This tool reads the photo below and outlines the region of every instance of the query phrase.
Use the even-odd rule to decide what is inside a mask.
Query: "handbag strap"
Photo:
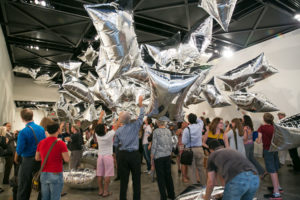
[[[189,131],[190,144],[190,148],[189,146],[190,150],[192,148],[191,141],[191,136],[190,127],[187,127]]]
[[[38,140],[34,130],[31,126],[27,125],[27,127],[28,127],[32,130],[34,137],[36,141],[36,145],[38,145]]]
[[[52,144],[47,153],[43,163],[42,164],[42,165],[39,171],[39,176],[42,171],[48,159],[49,155],[52,150],[54,146],[57,142],[59,140],[56,139]]]

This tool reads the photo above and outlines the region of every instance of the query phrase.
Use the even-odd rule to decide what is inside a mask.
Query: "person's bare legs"
[[[180,162],[180,155],[178,155],[176,156],[177,160],[178,171],[181,170],[182,172],[180,165],[181,165]]]
[[[107,196],[110,195],[108,188],[109,188],[110,181],[110,177],[105,177],[104,180],[104,187],[103,196]]]
[[[103,177],[99,176],[98,177],[98,183],[99,189],[98,193],[99,195],[103,195],[103,181],[102,183]]]
[[[278,174],[276,173],[270,173],[271,178],[274,190],[273,189],[273,193],[279,193],[279,187],[280,187],[279,183]]]
[[[187,174],[187,166],[182,164],[181,167],[182,175],[182,179],[184,183],[190,182],[189,181]]]

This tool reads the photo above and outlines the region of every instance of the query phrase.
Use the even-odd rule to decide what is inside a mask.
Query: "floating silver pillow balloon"
[[[300,114],[296,114],[288,118],[282,119],[278,124],[274,124],[275,131],[271,142],[270,151],[280,151],[300,147]]]
[[[149,78],[147,72],[141,67],[135,67],[137,68],[133,68],[123,74],[122,76],[128,78],[134,79],[141,82],[148,82],[149,80]]]
[[[40,68],[36,69],[19,66],[15,66],[17,67],[14,67],[13,71],[15,72],[29,75],[34,79],[36,78],[37,74],[40,70]]]
[[[53,79],[53,78],[57,76],[58,72],[53,72],[55,73],[51,72],[47,72],[43,73],[39,72],[36,77],[35,80],[38,81],[42,81],[40,82],[45,81],[49,81]]]
[[[96,108],[95,108],[94,104],[92,104],[83,112],[82,117],[82,119],[87,121],[91,122],[95,120],[98,120]]]
[[[92,66],[93,66],[93,63],[96,58],[97,58],[98,54],[99,53],[95,51],[91,45],[90,45],[85,52],[84,52],[80,55],[77,57],[81,60],[87,64],[87,65]]]
[[[264,52],[257,57],[247,62],[228,72],[223,75],[217,77],[220,79],[234,91],[236,91],[244,88],[253,86],[255,82],[261,81],[262,80],[278,72],[278,70],[271,66],[268,62],[264,54]]]
[[[62,87],[60,87],[62,88],[57,91],[61,94],[63,94],[64,98],[69,102],[73,102],[74,103],[79,101],[79,99],[67,91]]]
[[[124,10],[114,3],[106,4],[86,5],[84,6],[90,17],[91,18],[99,36],[101,44],[103,48],[105,56],[107,57],[106,61],[107,75],[107,83],[118,77],[123,73],[127,71],[132,67],[137,67],[142,65],[142,61],[134,28],[133,20],[133,16],[131,12]]]
[[[89,88],[92,93],[101,101],[107,106],[107,107],[112,108],[115,106],[114,103],[109,94],[102,83],[100,79],[98,79],[95,84],[94,86]]]
[[[83,62],[73,61],[70,61],[66,62],[58,62],[57,65],[61,68],[63,77],[63,82],[65,78],[65,75],[69,75],[73,76],[77,78],[80,78],[81,76],[80,71],[80,67],[82,63]]]
[[[199,6],[203,8],[207,13],[217,21],[224,31],[228,32],[228,28],[234,11],[237,0],[200,0],[199,2]]]
[[[79,189],[91,189],[98,188],[97,181],[96,170],[85,168],[87,169],[81,170],[71,170],[65,171],[63,172],[64,184],[72,188]]]
[[[202,55],[210,44],[212,39],[213,21],[212,17],[207,18],[207,19],[188,35],[186,39],[180,44],[179,48],[179,52],[181,65],[185,65],[187,63],[192,62],[196,60],[199,58],[201,53]]]
[[[151,103],[150,103],[147,111],[148,115],[155,118],[159,118],[163,116],[167,117],[172,121],[180,121],[182,118],[182,112],[184,100],[186,96],[188,91],[193,84],[199,77],[199,75],[191,75],[175,73],[147,68],[146,69],[149,77],[151,88]]]
[[[62,94],[61,94],[58,103],[57,101],[55,108],[56,106],[56,112],[57,116],[61,119],[66,119],[70,118],[69,107],[69,105],[65,99],[64,95]]]
[[[195,184],[187,187],[181,194],[176,197],[176,200],[202,200],[206,192],[206,187],[199,184]],[[224,191],[224,187],[220,186],[215,186],[212,192],[211,196],[211,200],[220,199],[222,198]]]
[[[213,77],[208,83],[202,86],[202,91],[205,98],[212,108],[215,108],[229,106],[231,105],[226,99],[220,92],[218,88],[215,83],[215,77]]]
[[[194,105],[199,104],[205,101],[205,99],[199,96],[193,95],[188,98],[188,99],[186,98],[184,105],[184,107],[188,108],[189,105]]]
[[[247,92],[241,92],[239,91],[229,96],[232,101],[240,108],[250,112],[271,112],[278,111],[277,107],[263,96],[263,95],[255,93]]]
[[[91,86],[95,85],[96,82],[98,78],[91,72],[89,70],[88,73],[85,77],[84,75],[84,80],[83,80],[85,84],[89,85],[87,86]]]
[[[94,99],[93,96],[86,85],[80,80],[77,78],[70,75],[65,75],[63,86],[65,90],[66,90],[73,95],[79,99],[92,104],[94,103]]]
[[[146,62],[150,64],[155,64],[151,62],[148,62],[152,59],[151,58],[157,63],[160,65],[165,66],[172,61],[179,58],[179,54],[178,50],[180,43],[181,37],[179,32],[172,37],[164,41],[150,44],[146,44],[142,46],[144,57],[145,62]]]

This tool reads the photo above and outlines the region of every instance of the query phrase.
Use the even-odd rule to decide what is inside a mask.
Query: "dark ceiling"
[[[17,65],[33,68],[41,67],[45,71],[60,71],[56,63],[70,59],[74,60],[91,43],[96,48],[100,45],[94,40],[96,33],[91,21],[83,7],[84,4],[104,3],[111,1],[99,0],[53,0],[47,1],[51,4],[51,8],[29,4],[30,0],[1,0],[1,23],[5,36],[9,53],[13,67]],[[213,41],[208,50],[213,53],[214,58],[219,57],[220,50],[225,46],[231,46],[234,50],[239,50],[261,42],[276,36],[299,28],[299,23],[294,18],[294,14],[300,9],[300,0],[238,0],[229,28],[229,32],[224,32],[217,23],[214,23],[214,28]],[[199,0],[134,0],[134,17],[137,35],[139,43],[151,43],[167,39],[179,31],[184,35],[196,24],[204,20],[209,15],[201,8],[197,7]],[[81,69],[84,72],[95,69],[84,64]],[[23,74],[15,73],[16,76],[23,77],[30,77]],[[60,82],[62,76],[57,76],[55,81]]]

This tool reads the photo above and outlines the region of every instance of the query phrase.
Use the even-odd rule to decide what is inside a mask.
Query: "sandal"
[[[103,193],[102,197],[104,198],[109,196],[112,195],[112,192],[108,192],[105,196]]]
[[[103,196],[103,191],[102,193],[98,193],[98,196]]]

